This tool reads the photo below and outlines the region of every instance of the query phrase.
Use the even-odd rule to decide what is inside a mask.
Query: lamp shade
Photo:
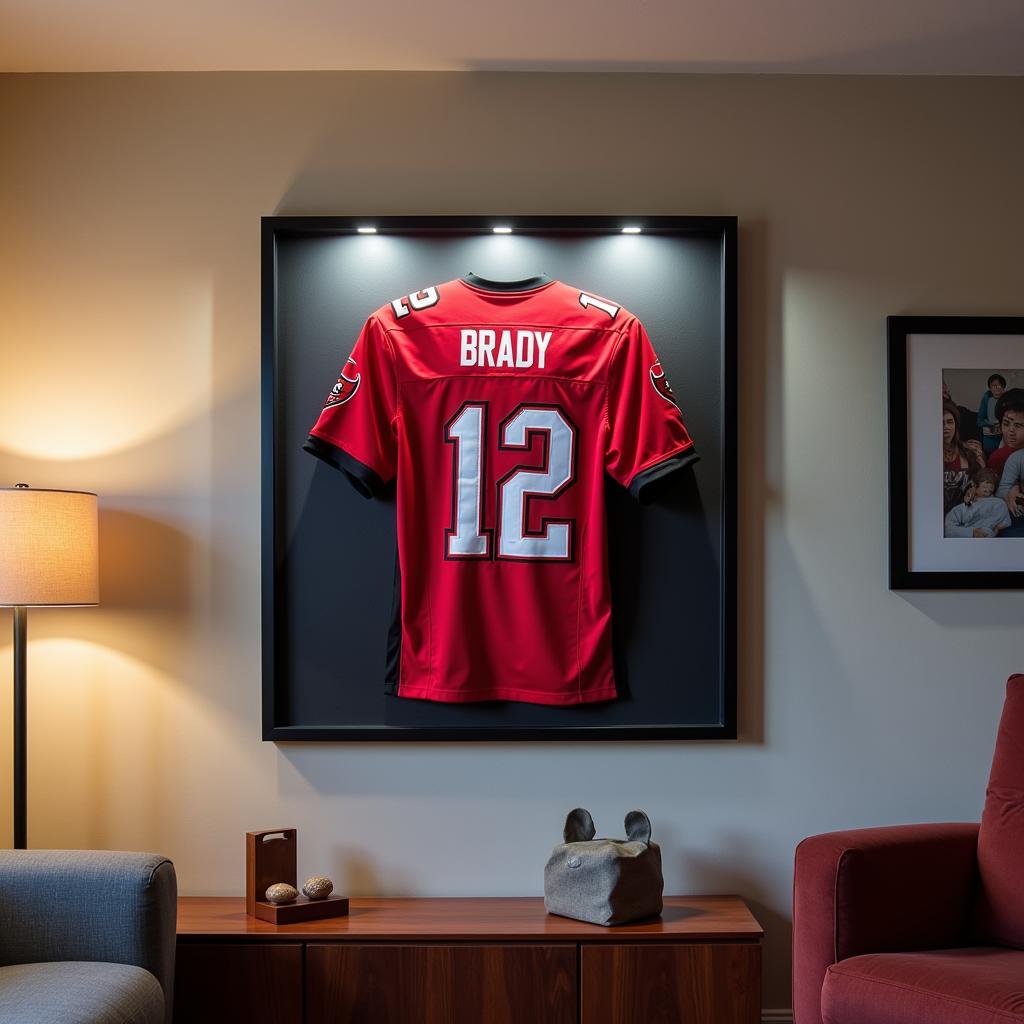
[[[20,487],[0,489],[0,606],[96,605],[99,599],[97,495],[89,492]]]

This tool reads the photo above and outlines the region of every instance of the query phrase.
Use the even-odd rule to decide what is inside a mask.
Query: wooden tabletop
[[[608,928],[547,914],[541,897],[497,898],[433,898],[351,899],[349,916],[285,925],[276,925],[246,916],[244,897],[179,897],[177,928],[179,941],[222,940],[297,941],[342,939],[376,941],[606,941],[629,940],[690,942],[699,941],[759,941],[764,932],[741,897],[727,896],[666,896],[661,918]]]

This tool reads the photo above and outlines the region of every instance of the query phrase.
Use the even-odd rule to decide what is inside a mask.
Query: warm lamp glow
[[[32,462],[77,464],[119,453],[129,453],[128,460],[114,460],[87,471],[118,485],[137,487],[136,466],[148,475],[147,465],[166,470],[153,446],[164,444],[175,451],[189,447],[182,434],[207,424],[211,410],[230,400],[251,381],[251,359],[243,346],[227,346],[213,359],[214,307],[213,273],[207,268],[170,266],[166,238],[157,243],[138,237],[123,245],[115,230],[89,240],[96,258],[81,259],[74,245],[47,246],[44,268],[32,258],[4,263],[4,315],[0,325],[0,451]],[[46,470],[47,480],[59,479],[63,469]],[[36,472],[28,465],[9,473]]]
[[[99,601],[97,496],[90,492],[15,487],[0,489],[0,606],[96,605]]]

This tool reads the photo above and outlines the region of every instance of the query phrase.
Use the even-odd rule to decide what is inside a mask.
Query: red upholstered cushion
[[[969,948],[915,953],[866,954],[841,961],[828,969],[822,993],[822,1015],[824,1024],[1024,1024],[1024,952],[990,947]]]
[[[978,842],[978,856],[981,884],[975,917],[975,931],[980,941],[1024,949],[1024,675],[1014,675],[1008,680],[1007,693],[998,733]]]

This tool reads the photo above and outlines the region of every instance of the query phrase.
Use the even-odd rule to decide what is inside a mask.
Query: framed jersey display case
[[[725,217],[269,217],[263,219],[262,401],[263,481],[263,738],[270,740],[730,739],[736,737],[736,221]]]

